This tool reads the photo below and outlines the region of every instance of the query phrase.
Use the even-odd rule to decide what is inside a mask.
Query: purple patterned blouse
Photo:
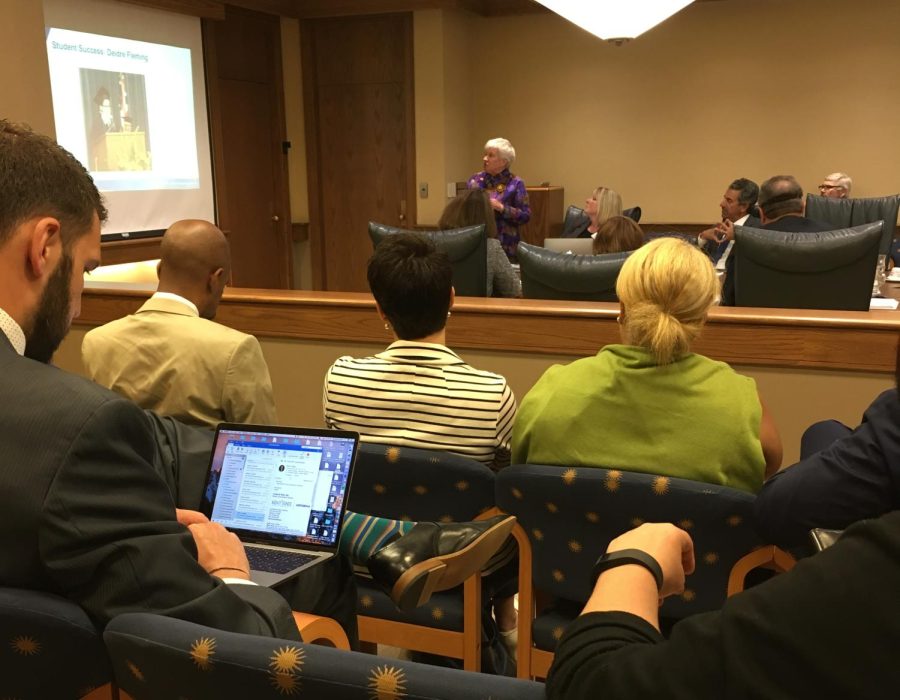
[[[511,261],[516,261],[516,249],[519,241],[518,226],[528,222],[531,214],[527,191],[524,182],[519,177],[512,175],[507,168],[497,175],[491,175],[484,171],[475,174],[467,182],[468,189],[482,189],[487,191],[491,199],[498,199],[504,206],[503,212],[495,211],[496,221],[500,243]]]

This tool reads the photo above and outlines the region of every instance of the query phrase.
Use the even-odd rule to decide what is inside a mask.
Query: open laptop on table
[[[261,585],[273,586],[336,555],[360,437],[356,432],[272,426],[259,426],[222,423],[217,428],[201,505],[203,514],[238,535],[245,547],[250,564],[250,579]]]
[[[593,255],[593,239],[588,238],[544,238],[544,248],[555,252],[564,253],[569,253],[583,255]]]

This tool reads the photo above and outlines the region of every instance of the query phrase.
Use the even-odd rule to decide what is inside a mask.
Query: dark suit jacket
[[[753,226],[750,219],[743,225],[771,231],[792,232],[822,232],[832,230],[834,227],[826,223],[799,216],[792,216],[783,217],[768,224],[760,224]],[[723,285],[721,306],[735,306],[735,278],[734,274],[735,246],[725,263],[725,277]]]
[[[160,474],[156,434],[146,414],[134,404],[85,379],[19,356],[0,332],[0,513],[0,585],[55,592],[79,604],[100,627],[119,613],[138,611],[159,613],[226,630],[300,639],[287,603],[276,591],[249,585],[227,585],[206,573],[197,562],[197,550],[189,531],[175,521],[173,496]]]
[[[828,447],[779,472],[766,482],[755,503],[758,528],[766,541],[784,547],[808,544],[808,531],[815,527],[843,529],[860,520],[878,517],[900,507],[900,398],[895,388],[881,394],[865,412],[861,424],[851,434]]]

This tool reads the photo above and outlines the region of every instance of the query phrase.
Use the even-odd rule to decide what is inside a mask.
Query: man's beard
[[[58,347],[69,330],[70,320],[70,304],[69,291],[73,266],[72,256],[64,252],[61,261],[49,279],[40,300],[38,308],[34,315],[27,337],[25,356],[43,363],[49,363]]]

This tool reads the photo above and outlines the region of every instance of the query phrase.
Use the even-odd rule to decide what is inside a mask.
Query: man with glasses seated
[[[838,172],[834,172],[824,178],[823,183],[818,186],[820,196],[832,198],[849,198],[850,192],[852,185],[852,179],[846,173]]]

